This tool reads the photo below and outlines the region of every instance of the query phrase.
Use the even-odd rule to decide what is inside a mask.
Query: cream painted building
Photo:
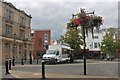
[[[31,17],[32,19],[31,15],[26,14],[25,12],[19,9],[18,9],[10,3],[6,2],[0,2],[0,53],[2,57],[2,60],[0,61],[3,61],[8,58],[8,59],[11,58],[15,57],[15,59],[28,59],[32,54],[32,50],[33,44],[32,44],[30,39],[31,35]]]

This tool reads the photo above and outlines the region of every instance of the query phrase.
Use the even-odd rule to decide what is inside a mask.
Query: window
[[[39,46],[42,46],[42,40],[43,39],[39,38],[39,43],[38,41]]]
[[[23,26],[21,27],[25,26],[26,19],[24,17],[20,16],[20,23],[19,21],[20,25],[21,26]]]
[[[13,20],[14,18],[14,13],[10,10],[7,9],[6,14],[6,19],[9,20]]]
[[[48,49],[48,44],[46,43],[44,43],[44,48],[47,49]]]
[[[21,38],[25,38],[25,31],[21,29],[19,31],[19,37]]]
[[[98,47],[96,42],[95,44],[94,42],[94,48],[97,48]]]
[[[98,39],[98,36],[93,36],[93,39]]]
[[[48,34],[45,34],[44,37],[44,47],[47,48],[48,48]]]
[[[45,34],[45,40],[48,41],[48,34]]]
[[[93,43],[91,43],[90,46],[90,48],[93,48]]]
[[[13,27],[6,24],[5,36],[6,35],[11,35],[12,36],[13,31]]]

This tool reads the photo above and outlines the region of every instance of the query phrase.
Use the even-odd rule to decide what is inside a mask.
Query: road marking
[[[14,76],[16,78],[21,78],[16,75],[12,74],[12,76]]]
[[[14,74],[10,74],[16,78],[20,78],[20,77]],[[12,73],[12,71],[9,72]]]

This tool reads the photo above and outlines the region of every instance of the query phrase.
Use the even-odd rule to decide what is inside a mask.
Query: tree
[[[64,37],[62,36],[61,38],[63,42],[69,44],[72,49],[74,49],[75,54],[76,53],[79,53],[81,48],[81,45],[83,45],[83,41],[81,36],[80,35],[80,30],[78,28],[77,32],[74,28],[70,28],[66,33]]]
[[[104,53],[108,54],[112,56],[115,54],[116,47],[116,43],[114,38],[113,38],[115,33],[115,29],[113,28],[109,28],[106,33],[104,37],[103,36],[103,41],[101,43],[101,51]]]

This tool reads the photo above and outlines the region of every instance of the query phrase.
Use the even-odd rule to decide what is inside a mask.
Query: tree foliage
[[[106,33],[104,37],[103,36],[103,41],[101,43],[101,50],[102,52],[110,55],[114,55],[115,53],[116,47],[116,43],[114,38],[115,30],[114,28],[109,28]]]
[[[62,37],[63,42],[69,44],[72,49],[74,49],[75,52],[79,52],[81,48],[81,45],[83,45],[83,40],[81,39],[83,39],[80,35],[80,30],[78,28],[77,31],[73,28],[70,28],[66,33],[64,37]]]

